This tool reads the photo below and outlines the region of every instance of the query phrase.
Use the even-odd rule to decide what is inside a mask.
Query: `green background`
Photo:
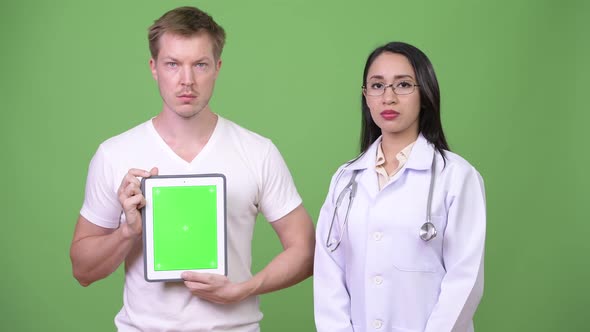
[[[590,242],[588,154],[587,124],[590,119],[587,103],[590,50],[590,4],[586,1],[499,0],[495,1],[321,1],[317,0],[245,1],[81,1],[77,0],[33,1],[0,1],[0,131],[2,184],[0,246],[2,269],[0,280],[0,329],[7,331],[113,331],[113,318],[122,303],[123,270],[84,289],[72,277],[68,251],[74,226],[82,202],[87,166],[99,143],[159,113],[162,103],[148,67],[147,27],[164,12],[179,5],[194,4],[209,12],[227,30],[228,38],[212,107],[218,113],[273,140],[286,159],[306,206],[314,220],[325,197],[329,180],[338,165],[356,155],[360,122],[359,106],[362,71],[367,54],[375,47],[394,39],[416,44],[432,59],[442,90],[442,117],[451,148],[474,164],[485,178],[488,209],[485,293],[475,319],[477,331],[588,331],[586,312],[590,306]],[[310,279],[292,288],[262,296],[263,331],[313,331],[312,284]],[[253,271],[259,271],[280,249],[279,241],[267,223],[260,219],[255,231]]]

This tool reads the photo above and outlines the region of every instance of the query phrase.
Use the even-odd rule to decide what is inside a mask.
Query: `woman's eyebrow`
[[[402,79],[405,78],[409,78],[413,79],[415,78],[411,75],[407,74],[403,74],[401,75],[396,75],[394,76],[394,80]],[[370,77],[367,79],[376,79],[383,80],[385,79],[384,76],[378,74]]]

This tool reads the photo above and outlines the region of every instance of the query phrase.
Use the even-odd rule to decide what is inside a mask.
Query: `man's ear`
[[[218,59],[215,65],[215,78],[217,78],[219,74],[220,69],[222,65],[222,60],[220,59],[222,58]]]
[[[158,80],[156,68],[156,60],[154,58],[150,58],[149,63],[150,68],[152,73],[153,78],[157,81]]]

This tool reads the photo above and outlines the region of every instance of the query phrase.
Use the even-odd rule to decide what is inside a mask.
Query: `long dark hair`
[[[365,86],[368,73],[370,66],[378,56],[385,52],[395,53],[403,55],[409,60],[415,72],[420,95],[419,131],[428,141],[432,143],[437,151],[444,157],[444,150],[450,150],[445,138],[440,117],[440,95],[438,82],[432,65],[427,56],[417,48],[411,45],[401,42],[391,42],[375,49],[369,56],[366,62],[364,69],[362,85]],[[362,127],[360,141],[360,152],[362,156],[370,146],[381,134],[381,130],[373,120],[368,106],[364,94],[361,95]]]

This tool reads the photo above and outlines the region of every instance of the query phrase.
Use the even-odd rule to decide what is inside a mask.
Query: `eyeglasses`
[[[403,80],[401,81],[396,81],[390,84],[386,84],[379,82],[370,83],[368,86],[362,86],[363,91],[369,96],[382,96],[387,88],[391,87],[393,91],[396,95],[407,95],[412,93],[415,91],[415,87],[421,86],[412,82],[412,81]]]

